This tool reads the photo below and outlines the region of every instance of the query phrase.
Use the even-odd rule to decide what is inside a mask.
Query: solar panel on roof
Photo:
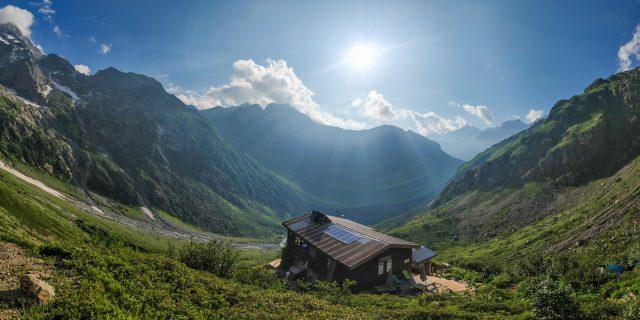
[[[346,244],[349,244],[362,238],[360,235],[334,224],[328,226],[324,233],[336,239],[337,240]]]

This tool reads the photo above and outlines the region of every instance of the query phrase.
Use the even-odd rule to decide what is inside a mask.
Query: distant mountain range
[[[339,213],[365,223],[375,223],[399,213],[422,209],[439,192],[441,188],[463,162],[443,152],[438,144],[416,133],[391,126],[382,126],[367,130],[354,131],[319,124],[290,106],[273,104],[263,109],[257,105],[246,105],[230,108],[215,108],[202,111],[202,115],[213,123],[223,138],[235,148],[246,153],[262,165],[291,182],[300,189],[305,198],[313,205],[333,212],[340,208]]]
[[[0,82],[3,86],[0,107],[0,152],[7,158],[34,166],[84,189],[130,205],[144,204],[167,212],[188,222],[221,234],[257,236],[279,230],[279,221],[306,208],[306,203],[295,189],[246,156],[224,143],[211,124],[196,111],[188,109],[179,99],[165,91],[160,83],[151,78],[110,68],[89,76],[78,73],[68,61],[54,54],[45,55],[12,24],[0,24]]]
[[[518,119],[503,122],[500,126],[481,129],[468,125],[453,131],[448,132],[431,136],[430,138],[439,143],[444,151],[456,157],[466,161],[470,160],[475,156],[493,145],[521,131],[526,129],[531,125],[525,123]]]
[[[438,144],[414,133],[388,126],[360,131],[350,131],[318,124],[289,106],[220,108],[199,112],[165,91],[160,83],[146,76],[109,68],[88,76],[77,72],[67,60],[54,54],[44,54],[12,24],[2,24],[0,29],[0,153],[3,158],[28,164],[83,189],[89,197],[99,195],[130,205],[147,205],[210,231],[226,235],[259,236],[271,235],[280,230],[279,221],[313,208],[339,212],[362,222],[377,222],[396,213],[425,207],[463,162],[441,151]]]

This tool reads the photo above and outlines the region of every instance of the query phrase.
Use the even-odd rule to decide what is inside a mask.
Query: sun
[[[377,50],[376,46],[370,43],[355,43],[346,51],[344,59],[345,63],[352,67],[354,69],[358,71],[364,71],[369,69],[373,66],[376,61],[377,57]]]

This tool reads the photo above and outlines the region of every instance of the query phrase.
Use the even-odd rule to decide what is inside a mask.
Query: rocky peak
[[[28,58],[32,58],[35,60],[40,59],[43,55],[40,49],[36,47],[28,37],[25,37],[15,25],[11,23],[7,23],[3,24],[0,24],[0,61],[3,65],[7,62],[15,62],[22,59]]]
[[[43,57],[40,62],[40,65],[44,68],[57,75],[58,74],[62,75],[71,76],[78,74],[75,69],[71,63],[62,57],[55,54],[50,54]]]
[[[153,78],[131,72],[123,72],[113,67],[98,71],[95,75],[90,77],[93,83],[106,87],[126,91],[134,91],[142,89],[147,89],[160,90],[164,91],[162,84]]]

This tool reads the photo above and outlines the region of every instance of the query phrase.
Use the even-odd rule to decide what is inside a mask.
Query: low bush
[[[191,268],[206,271],[216,275],[222,278],[230,278],[237,269],[240,259],[240,251],[228,243],[213,240],[205,243],[193,241],[190,241],[179,250],[178,254],[178,260]]]
[[[272,289],[283,290],[288,287],[286,283],[278,277],[277,273],[272,270],[268,270],[260,266],[255,267],[248,267],[237,269],[233,276],[233,279],[243,284],[257,287],[261,289]]]
[[[520,289],[522,293],[528,300],[530,304],[532,313],[536,319],[545,320],[580,319],[580,307],[578,303],[572,295],[573,293],[572,289],[568,286],[547,276],[543,276],[530,279],[523,283]]]

